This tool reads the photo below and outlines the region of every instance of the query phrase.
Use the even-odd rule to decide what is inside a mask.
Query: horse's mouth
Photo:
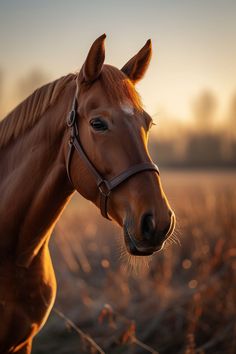
[[[157,246],[155,247],[151,246],[149,247],[145,246],[137,245],[137,243],[132,236],[129,231],[128,227],[125,224],[123,228],[124,232],[124,237],[125,243],[127,250],[131,255],[138,256],[149,256],[158,251],[162,249],[162,246]]]

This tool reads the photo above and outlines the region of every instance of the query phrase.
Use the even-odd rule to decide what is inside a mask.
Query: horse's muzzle
[[[151,255],[155,252],[160,251],[163,247],[168,237],[172,234],[175,227],[175,215],[171,210],[170,215],[170,220],[167,226],[164,230],[157,230],[153,219],[152,215],[146,214],[142,217],[141,226],[141,230],[142,238],[138,239],[135,237],[129,222],[125,222],[123,227],[124,231],[124,236],[126,247],[128,251],[131,255],[140,256],[146,256]]]

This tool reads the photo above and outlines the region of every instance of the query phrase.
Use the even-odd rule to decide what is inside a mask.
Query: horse
[[[32,340],[45,323],[52,308],[56,292],[56,282],[48,246],[50,237],[56,222],[75,191],[96,205],[104,217],[119,224],[123,231],[126,248],[131,255],[146,256],[160,250],[173,232],[175,225],[175,217],[161,185],[159,169],[152,161],[147,148],[148,134],[153,122],[151,117],[144,109],[140,97],[135,88],[135,84],[142,79],[148,67],[152,52],[151,40],[147,41],[140,51],[125,64],[121,70],[113,66],[104,63],[105,57],[105,33],[94,41],[79,72],[67,75],[38,89],[10,113],[0,124],[0,251],[0,353],[30,354],[32,347]]]

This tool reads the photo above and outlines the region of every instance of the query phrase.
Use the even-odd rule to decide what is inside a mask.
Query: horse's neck
[[[69,110],[69,106],[65,108],[65,102],[71,102],[73,95],[72,88],[68,88],[61,96],[59,102],[49,109],[33,128],[26,133],[24,137],[19,137],[11,147],[6,152],[8,160],[8,174],[3,180],[2,186],[5,183],[3,195],[3,202],[0,206],[0,210],[3,216],[3,209],[8,210],[7,217],[5,224],[5,234],[8,234],[8,238],[13,238],[16,244],[17,264],[28,267],[41,248],[46,242],[55,223],[72,192],[72,189],[68,181],[65,165],[66,115]]]

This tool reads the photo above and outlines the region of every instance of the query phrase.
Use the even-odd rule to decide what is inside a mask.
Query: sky
[[[106,46],[106,62],[121,68],[144,44],[149,37],[153,41],[153,55],[150,67],[144,79],[137,86],[147,110],[152,115],[168,115],[180,120],[188,119],[191,115],[191,103],[203,90],[210,90],[219,99],[219,107],[222,111],[229,103],[230,98],[236,90],[236,0],[230,0],[130,0],[101,0],[95,1],[63,0],[0,0],[0,69],[4,74],[4,85],[6,93],[10,98],[16,82],[32,70],[40,67],[52,80],[81,68],[92,42],[103,33],[107,33]],[[10,106],[15,102],[8,100]]]

